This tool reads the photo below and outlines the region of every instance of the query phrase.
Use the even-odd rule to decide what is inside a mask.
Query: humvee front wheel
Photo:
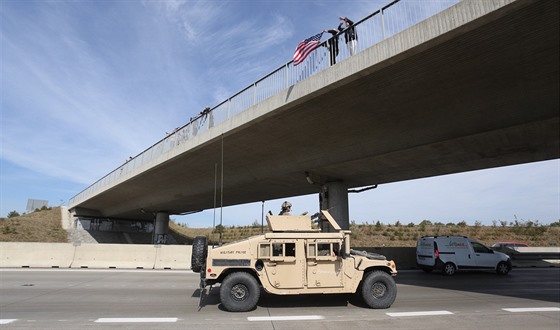
[[[364,301],[370,308],[379,309],[389,308],[396,298],[397,291],[396,284],[391,275],[383,271],[374,271],[369,273],[368,273],[362,284],[361,293]]]
[[[260,295],[260,287],[255,278],[249,274],[244,272],[235,272],[228,275],[221,284],[220,291],[220,296],[221,302],[225,308],[227,310],[231,312],[245,312],[253,309],[258,302]]]

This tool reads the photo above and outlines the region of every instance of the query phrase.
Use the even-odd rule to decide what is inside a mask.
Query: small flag
[[[308,38],[300,42],[296,48],[293,58],[294,67],[296,66],[304,61],[307,56],[320,44],[320,40],[322,36],[323,32]]]

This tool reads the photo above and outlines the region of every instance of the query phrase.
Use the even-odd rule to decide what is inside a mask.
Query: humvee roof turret
[[[274,216],[269,215],[266,219],[269,227],[272,232],[280,232],[317,231],[321,231],[318,229],[313,229],[311,217],[307,216],[288,216],[284,215]]]
[[[360,293],[366,304],[372,308],[389,308],[396,298],[396,285],[393,278],[397,273],[395,263],[380,255],[350,249],[350,231],[342,230],[328,211],[321,211],[322,219],[330,224],[332,231],[324,232],[314,227],[310,216],[266,216],[270,232],[208,250],[206,237],[196,237],[193,244],[191,269],[201,274],[201,289],[220,283],[220,300],[226,310],[234,312],[251,310],[257,305],[262,287],[268,293],[282,295]]]

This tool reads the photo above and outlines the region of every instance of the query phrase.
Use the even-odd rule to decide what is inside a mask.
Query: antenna
[[[223,195],[224,175],[224,143],[223,134],[222,132],[221,139],[221,190],[220,188],[221,193],[220,218],[220,225],[221,229],[219,235],[219,246],[223,245],[222,244],[222,237],[223,227],[222,223],[223,213]]]
[[[215,232],[216,213],[217,193],[217,169],[218,165],[219,164],[215,163],[215,175],[214,194],[214,205],[213,224],[213,232]],[[213,246],[215,241],[213,239]]]

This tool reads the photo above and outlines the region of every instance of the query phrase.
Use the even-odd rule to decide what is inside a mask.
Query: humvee
[[[232,312],[242,312],[252,310],[258,302],[262,289],[271,294],[282,295],[359,293],[369,307],[377,309],[390,307],[396,298],[396,285],[393,278],[397,273],[395,263],[378,254],[357,251],[350,249],[350,231],[342,230],[328,211],[321,211],[323,221],[328,221],[331,229],[325,232],[315,228],[311,216],[266,216],[270,232],[218,247],[209,250],[206,237],[197,237],[193,240],[191,267],[194,272],[200,273],[201,298],[207,287],[220,283],[220,300],[225,309]]]

